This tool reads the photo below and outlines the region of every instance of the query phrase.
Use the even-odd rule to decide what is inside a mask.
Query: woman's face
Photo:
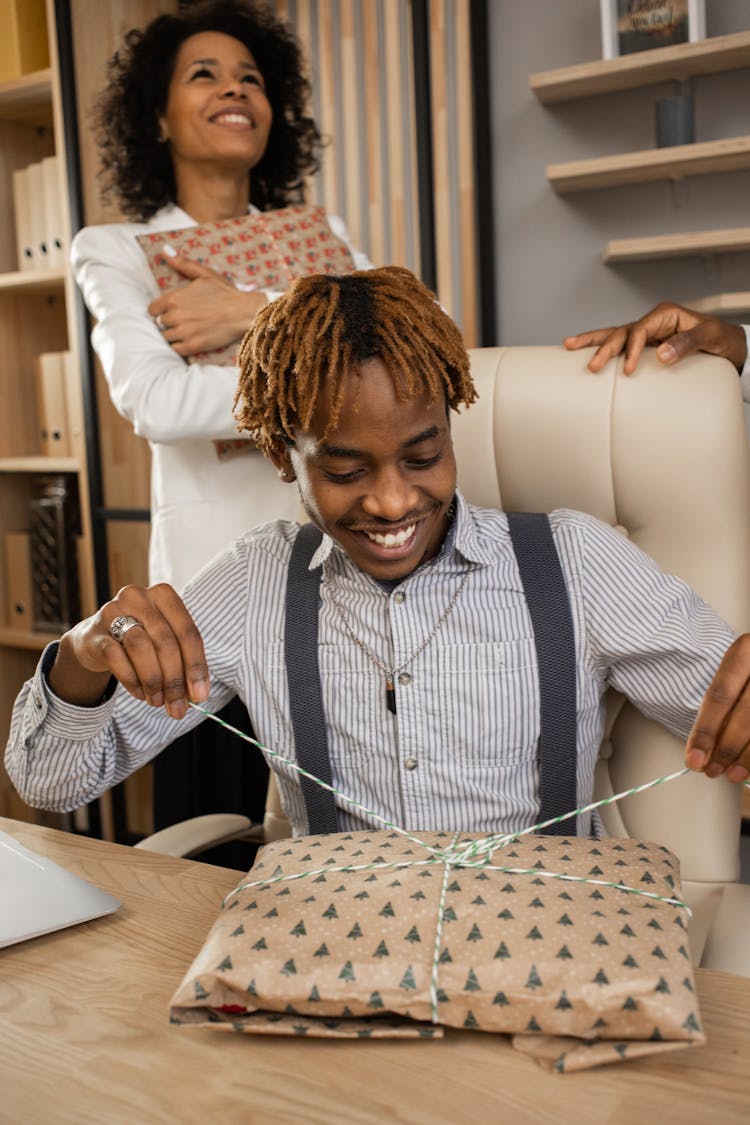
[[[181,171],[195,164],[206,163],[250,170],[259,162],[265,151],[272,122],[272,110],[265,92],[264,80],[251,54],[242,42],[222,32],[202,32],[186,39],[179,49],[168,91],[166,110],[159,120],[163,138],[169,141],[172,159],[178,179]]]

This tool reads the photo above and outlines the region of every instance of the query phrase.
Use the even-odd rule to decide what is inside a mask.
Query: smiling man
[[[328,765],[333,786],[362,807],[411,829],[518,831],[539,820],[540,689],[533,626],[505,513],[469,506],[458,491],[449,415],[476,397],[460,332],[427,289],[405,269],[391,267],[342,277],[308,276],[259,313],[241,351],[235,416],[290,485],[296,484],[311,524],[279,522],[250,531],[227,548],[188,585],[181,599],[170,586],[128,587],[49,649],[17,700],[6,758],[9,775],[29,804],[68,810],[101,794],[202,718],[188,699],[217,711],[235,692],[246,702],[259,741],[287,759],[298,759],[308,705],[311,726],[316,693],[307,692],[301,727],[289,693],[309,637],[284,598],[299,578],[315,577],[313,663],[300,678],[318,683]],[[609,527],[582,513],[558,510],[549,517],[572,629],[574,801],[588,802],[604,723],[603,695],[609,685],[688,742],[687,764],[738,782],[749,776],[748,637],[739,637],[679,579],[662,573],[654,562]],[[297,772],[273,757],[283,802],[296,833],[309,829],[308,809]],[[344,831],[373,823],[367,812],[336,796],[335,824]],[[590,832],[591,819],[580,817],[577,830]]]

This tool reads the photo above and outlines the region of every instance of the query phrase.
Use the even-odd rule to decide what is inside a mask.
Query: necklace
[[[405,662],[391,670],[354,631],[344,606],[339,602],[331,586],[328,587],[328,592],[334,607],[349,638],[363,651],[370,661],[385,674],[385,687],[386,705],[391,714],[396,714],[396,705],[395,682],[413,662],[429,645],[452,612],[465,585],[474,567],[474,563],[468,563],[460,582],[446,607],[430,631]]]

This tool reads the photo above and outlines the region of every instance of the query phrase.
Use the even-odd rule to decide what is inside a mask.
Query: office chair
[[[460,487],[468,500],[481,506],[544,512],[563,507],[586,511],[613,525],[651,555],[664,569],[682,577],[738,631],[750,631],[750,462],[738,375],[729,362],[704,355],[686,358],[676,368],[663,368],[648,349],[633,376],[623,377],[621,358],[595,376],[585,368],[591,352],[569,352],[558,346],[475,349],[470,356],[480,401],[452,421]],[[701,965],[750,976],[750,887],[738,884],[741,787],[691,774],[603,809],[602,818],[609,834],[662,842],[680,857],[684,895],[694,911],[689,934],[694,958]],[[606,729],[596,773],[596,800],[678,770],[683,763],[684,744],[610,691]],[[198,818],[144,840],[140,846],[175,854],[192,854],[216,843],[248,834],[261,842],[289,834],[272,780],[264,826],[252,825],[243,817]]]

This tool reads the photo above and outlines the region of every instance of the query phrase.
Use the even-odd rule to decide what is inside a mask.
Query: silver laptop
[[[0,948],[113,912],[121,905],[118,900],[44,857],[29,850],[12,836],[0,831]]]

